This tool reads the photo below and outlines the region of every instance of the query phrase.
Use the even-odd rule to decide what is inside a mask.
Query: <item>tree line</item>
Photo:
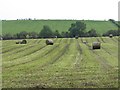
[[[94,37],[101,36],[100,33],[99,35],[95,29],[92,29],[88,31],[86,31],[86,25],[85,23],[80,21],[76,21],[75,23],[72,23],[68,30],[65,32],[64,31],[60,33],[58,30],[55,30],[55,31],[51,29],[48,25],[44,25],[42,29],[39,33],[32,31],[34,32],[29,32],[23,31],[13,35],[9,33],[5,34],[2,36],[0,36],[1,37],[5,40],[8,39],[30,39],[45,38],[57,38],[55,37],[62,38],[72,38],[77,36],[80,37]],[[118,33],[120,30],[109,30],[109,31],[103,34],[102,36],[109,36],[109,34],[113,34],[113,36],[119,36],[120,34]]]

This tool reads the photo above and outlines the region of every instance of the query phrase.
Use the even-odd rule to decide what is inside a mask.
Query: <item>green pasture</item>
[[[34,31],[38,33],[41,31],[44,25],[48,25],[53,31],[58,30],[60,32],[64,31],[64,32],[68,31],[69,27],[70,29],[71,24],[76,22],[78,20],[9,20],[5,21],[2,21],[2,33],[4,34],[8,33],[13,34],[20,33],[18,32],[25,31],[30,32]],[[86,25],[86,31],[88,31],[92,29],[94,29],[100,34],[102,34],[108,31],[109,30],[116,30],[119,28],[112,23],[113,22],[107,21],[99,21],[95,20],[97,21],[89,20],[85,20],[83,21]]]

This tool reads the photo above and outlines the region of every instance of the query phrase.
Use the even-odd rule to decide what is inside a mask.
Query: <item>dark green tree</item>
[[[77,36],[81,36],[85,33],[86,25],[86,24],[80,21],[75,22],[77,23],[72,23],[70,29],[69,27],[70,36],[73,37]]]
[[[90,29],[92,30],[88,31],[88,35],[91,37],[95,37],[98,36],[98,35],[95,29]]]
[[[65,38],[68,38],[69,36],[69,32],[65,32]]]
[[[120,34],[120,30],[110,30],[108,31],[102,35],[105,36],[109,36],[111,34],[114,36],[119,36]]]
[[[5,34],[3,36],[4,41],[5,40],[12,39],[14,37],[9,33]]]
[[[61,37],[64,38],[65,36],[65,32],[63,30],[61,33]]]
[[[54,33],[54,36],[57,36],[59,39],[61,36],[58,30],[57,29]]]
[[[44,24],[43,28],[39,34],[39,37],[45,38],[49,38],[53,36],[53,33],[49,26],[45,25]]]
[[[35,38],[33,39],[38,38],[38,33],[34,32],[30,32],[29,35],[30,38]]]
[[[26,39],[26,36],[29,34],[25,31],[23,31],[17,34],[18,39],[19,38],[22,39]]]

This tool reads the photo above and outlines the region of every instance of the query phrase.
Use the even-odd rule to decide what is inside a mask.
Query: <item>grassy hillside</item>
[[[85,21],[85,22],[87,26],[87,30],[90,30],[91,28],[96,29],[98,33],[102,34],[107,31],[110,30],[117,30],[119,28],[117,26],[109,21]]]
[[[60,31],[58,32],[67,31],[71,25],[71,23],[73,23],[77,21],[75,20],[11,20],[9,21],[4,21],[2,22],[3,28],[2,26],[3,30],[2,28],[3,32],[3,34],[8,33],[14,34],[19,32],[21,31],[25,31],[32,32],[30,31],[40,32],[43,27],[43,25],[49,25],[50,27],[53,31],[58,30]],[[85,22],[87,26],[86,30],[88,31],[93,28],[94,29],[96,29],[98,33],[102,34],[103,33],[107,31],[112,29],[115,30],[113,29],[117,30],[117,26],[116,26],[110,22],[108,21],[98,21],[86,20],[83,22]]]

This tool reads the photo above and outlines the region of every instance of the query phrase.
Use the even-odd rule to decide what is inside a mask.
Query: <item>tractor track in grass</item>
[[[109,48],[105,48],[102,46],[101,45],[102,50],[103,50],[111,56],[114,55],[108,51],[111,50]],[[97,39],[96,37],[97,41],[99,41],[98,37]],[[107,42],[106,41],[106,43],[107,43]],[[111,67],[112,67],[112,66],[111,65]]]
[[[114,40],[114,37],[110,38],[109,36],[108,38],[105,38],[111,40],[113,42],[111,43],[116,43],[118,41]]]
[[[25,53],[24,55],[16,57],[11,60],[13,60],[23,57],[24,57],[31,54],[36,52],[46,47],[46,46],[47,45],[43,46],[36,50],[36,49],[29,53]],[[18,51],[11,54],[8,55],[11,55],[16,53],[20,54],[17,52],[24,52],[24,50],[26,50],[30,48],[30,49],[34,47],[35,45],[36,47],[35,43],[34,45],[30,46],[32,45],[28,45],[31,47],[27,47],[23,50],[24,49],[21,49]]]
[[[116,38],[118,37],[115,37],[116,41],[119,42],[120,42],[120,37]]]
[[[114,37],[112,39],[116,42],[118,42],[118,39]]]
[[[108,64],[107,60],[103,57],[101,56],[93,50],[92,50],[91,46],[90,46],[86,40],[87,43],[85,45],[89,48],[90,52],[94,53],[94,56],[95,54],[97,59],[103,67],[104,68],[107,70],[111,68],[112,68],[112,66]]]
[[[35,44],[34,45],[29,45],[29,46],[27,46],[25,45],[24,47],[26,46],[26,48],[23,50],[22,48],[23,48],[22,46],[20,50],[8,55],[12,55],[12,54],[18,53],[18,54],[25,51],[24,50],[31,49],[31,48],[34,48],[36,46]],[[18,58],[21,58],[21,57],[29,55],[36,52],[46,47],[46,45],[43,46],[36,50],[36,49],[31,52],[23,55],[23,56],[17,56],[18,57],[12,58],[12,60],[18,59]],[[18,53],[19,52],[19,53]]]
[[[19,56],[15,58],[12,59],[12,61],[22,57],[24,57],[34,53],[39,51],[46,47],[46,45],[43,46],[36,50],[33,50],[32,52],[25,54],[21,56]]]
[[[113,67],[107,63],[109,62],[103,57],[102,57],[94,51],[92,52],[97,56],[97,60],[102,64],[102,66],[108,70]]]
[[[83,59],[82,55],[83,53],[82,49],[79,43],[80,43],[78,39],[76,41],[76,47],[78,52],[79,52],[76,57],[77,61],[76,59],[76,62],[73,64],[77,67],[79,63],[77,62],[80,61],[80,63]]]
[[[89,48],[90,52],[94,53],[92,54],[94,58],[95,57],[98,62],[99,64],[100,62],[101,67],[101,71],[103,71],[102,74],[103,74],[111,70],[113,70],[114,67],[110,65],[106,59],[99,54],[97,54],[99,53],[95,51],[91,49],[90,50],[90,46],[87,42],[86,46]],[[106,77],[110,79],[114,77],[109,74],[106,74]],[[87,44],[88,44],[88,45],[87,46]],[[104,84],[104,83],[103,82],[103,84]]]
[[[26,46],[27,44],[16,44],[15,42],[7,47],[3,45],[2,49],[9,48],[11,49],[8,49],[2,52],[4,53],[8,52],[14,49],[17,49],[17,47],[20,48],[22,48]],[[11,46],[12,48],[10,48]],[[28,45],[29,45],[30,44],[28,44]],[[15,46],[16,46],[16,47],[15,48]]]
[[[95,37],[98,42],[102,43],[106,43],[106,41],[102,38],[104,37]]]
[[[101,47],[104,51],[110,55],[112,55],[107,49],[101,46]]]
[[[115,37],[110,38],[116,43],[117,41],[113,38]]]
[[[64,48],[60,51],[60,55],[59,53],[53,60],[51,60],[45,64],[41,66],[39,66],[43,68],[44,67],[48,67],[48,66],[53,64],[58,60],[66,53],[68,48],[69,48],[70,44],[71,42],[72,44],[73,39],[71,37],[69,44],[65,45]]]
[[[112,55],[107,49],[101,46],[101,47],[104,51],[110,55]],[[99,43],[101,41],[97,38],[96,38]]]
[[[55,56],[55,58],[54,58],[51,60],[50,60],[44,64],[38,67],[39,71],[40,69],[40,67],[42,71],[44,67],[44,70],[46,68],[51,65],[52,65],[57,61],[66,53],[68,48],[69,48],[70,44],[73,40],[74,39],[70,39],[70,40],[69,44],[65,45],[62,49],[61,51],[60,49],[60,53]],[[68,39],[67,39],[63,42],[66,42],[67,44]]]
[[[24,47],[25,46],[27,45],[16,44],[15,42],[17,41],[14,41],[14,43],[6,47],[6,45],[5,47],[3,43],[2,46],[3,46],[2,49],[11,47],[12,45],[13,47],[17,45],[17,46],[21,46],[20,45]],[[33,43],[33,41],[30,42]]]
[[[30,63],[30,62],[37,61],[39,59],[34,60],[36,59],[32,59],[32,60],[21,63],[16,64],[6,67],[3,68],[9,68],[23,64]],[[41,57],[43,57],[49,54],[48,52],[52,52],[53,51],[58,47],[59,47],[60,44],[56,45],[58,46],[55,46],[52,48]],[[38,50],[34,52],[36,52],[40,50],[41,50],[47,46],[48,45],[46,45],[42,47]],[[61,38],[60,43],[62,40]],[[31,54],[33,53],[32,51]],[[28,55],[30,55],[29,53]],[[25,56],[27,56],[26,54]],[[66,38],[66,40],[67,40],[67,39]],[[23,56],[22,55],[22,57],[23,57]]]
[[[8,52],[12,50],[14,50],[18,48],[21,48],[26,47],[27,44],[23,45],[21,44],[15,44],[15,43],[7,47],[4,47],[3,45],[2,49],[11,47],[11,46],[13,47],[9,49],[2,52],[3,54]],[[34,45],[38,44],[36,42],[39,40],[35,40],[34,43],[33,41],[29,43],[31,44],[28,44],[29,46],[33,43],[33,45]],[[19,45],[16,47],[14,46]],[[29,42],[29,41],[28,40],[28,42]]]
[[[103,43],[96,37],[95,37],[98,42]]]
[[[83,44],[83,38],[81,37],[80,39]]]
[[[37,45],[38,44],[40,44],[42,40],[38,39]]]
[[[30,43],[30,45],[24,48],[22,47],[21,49],[10,54],[8,55],[10,55],[20,52],[18,53],[23,52],[25,51],[23,50],[26,50],[30,48],[30,49],[36,47],[36,45],[39,46],[36,44],[31,45]],[[36,43],[38,40],[35,40]],[[22,50],[22,48],[23,48],[23,49]],[[15,59],[16,59],[16,58],[15,57]]]
[[[80,39],[83,44],[83,40],[81,36]]]
[[[84,42],[84,47],[81,43],[81,41],[78,41],[77,38],[75,43],[69,46],[64,45],[68,43],[63,44],[59,47],[56,48],[62,48],[60,49],[55,49],[60,51],[56,52],[54,52],[55,50],[52,51],[52,53],[51,54],[45,52],[46,55],[47,53],[48,57],[50,56],[54,54],[52,54],[53,53],[57,53],[53,55],[53,58],[54,59],[48,58],[47,62],[43,63],[40,62],[35,60],[36,62],[34,63],[34,61],[28,65],[26,64],[22,66],[22,64],[19,69],[19,65],[15,67],[9,69],[5,69],[4,73],[4,86],[8,84],[11,84],[8,87],[16,83],[19,87],[19,84],[23,85],[26,84],[26,86],[30,86],[28,85],[32,83],[36,86],[40,83],[44,83],[46,85],[50,86],[49,83],[56,84],[64,86],[68,85],[70,86],[77,87],[84,87],[86,88],[88,86],[92,87],[93,85],[93,88],[98,86],[99,89],[103,84],[104,86],[104,82],[106,83],[105,85],[106,85],[105,87],[109,86],[109,80],[107,83],[103,78],[103,82],[101,78],[104,77],[106,77],[110,79],[111,81],[112,79],[108,77],[110,77],[111,76],[113,78],[111,74],[110,76],[105,76],[102,74],[109,74],[107,73],[106,72],[106,70],[101,69],[100,73],[96,73],[91,75],[91,72],[87,75],[86,71],[87,72],[92,69],[88,67],[89,68],[79,68],[79,71],[78,71],[75,66],[73,70],[72,68],[72,71],[66,70],[70,68],[67,67],[67,69],[63,69],[60,71],[59,71],[60,69],[58,68],[56,73],[56,67],[52,69],[51,66],[55,64],[59,65],[59,61],[62,60],[67,60],[64,57],[70,54],[68,50],[72,51],[71,47],[75,46],[75,51],[74,55],[78,56],[75,54],[79,53],[78,57],[80,57],[80,53],[84,55],[84,50],[87,49],[86,51],[90,52],[89,51],[87,47]],[[100,61],[95,60],[99,56],[94,55],[91,50],[91,52],[90,53],[94,60],[93,59],[92,63],[94,61],[98,63]],[[91,48],[90,44],[88,44],[88,47]],[[73,58],[68,59],[71,60],[76,58],[71,57]],[[98,83],[97,82],[96,84],[97,80],[101,80]],[[99,67],[101,68],[102,67],[103,69],[102,64]],[[101,74],[101,76],[100,78],[98,74]],[[83,47],[83,50],[79,49]],[[83,73],[79,72],[81,71],[85,72]],[[90,77],[90,79],[87,79],[87,77]],[[24,82],[20,82],[24,80],[26,81]],[[101,56],[103,56],[98,53],[100,52],[96,53],[99,54]],[[46,60],[42,57],[43,59],[41,60]],[[40,66],[43,65],[43,68]],[[95,77],[98,75],[98,78]],[[79,59],[78,63],[79,63],[80,59]],[[105,72],[101,72],[102,70]],[[64,51],[62,50],[67,49]],[[59,53],[57,52],[62,51]],[[34,81],[37,80],[38,82]],[[55,45],[54,49],[56,47]],[[80,66],[81,64],[81,63],[79,64]],[[62,83],[64,83],[63,84],[59,84]],[[106,48],[108,49],[107,46]],[[33,62],[34,64],[32,65]],[[42,79],[40,78],[43,77]],[[45,50],[47,50],[46,48]],[[63,56],[62,54],[63,52]],[[99,70],[98,68],[97,70]],[[54,74],[55,72],[55,76]],[[69,41],[70,43],[70,40]],[[88,59],[89,61],[89,58]],[[64,64],[64,61],[63,62]],[[62,66],[63,68],[63,65]],[[82,74],[84,75],[81,75]],[[64,76],[65,75],[67,76]],[[8,79],[5,79],[6,78]],[[114,84],[114,81],[113,82]],[[70,81],[70,84],[69,83]],[[77,82],[79,83],[76,83]],[[65,83],[65,85],[64,84]]]
[[[32,43],[37,44],[38,40],[39,39],[32,39],[35,41]]]
[[[19,52],[24,52],[24,50],[28,50],[27,49],[35,47],[37,45],[30,45],[24,48],[22,47],[23,48],[19,48],[19,50],[15,51],[14,52],[9,54],[10,55],[15,54]]]
[[[40,39],[39,38],[37,44],[40,44],[42,40]]]
[[[102,37],[100,37],[101,41],[104,43],[106,43]]]
[[[115,80],[112,79],[114,76],[110,74],[107,73],[112,71],[110,70],[115,70],[113,69],[114,67],[109,64],[109,62],[104,58],[106,57],[103,57],[99,54],[95,52],[92,52],[97,55],[96,59],[97,59],[99,63],[100,61],[101,66],[101,70],[102,74],[106,73],[106,76],[104,77],[108,78],[114,81],[115,83],[117,79],[113,79]],[[105,81],[106,82],[105,80],[103,83],[103,85]]]
[[[27,46],[25,45],[19,45],[21,46],[14,47],[14,46],[11,48],[4,51],[2,51],[2,54],[6,53],[14,49],[22,48],[23,46]]]
[[[31,53],[25,55],[15,58],[12,59],[12,61],[20,58],[20,57],[24,57],[36,52],[40,50],[41,50],[47,46],[42,46],[39,50],[35,51],[37,50],[31,52]],[[6,67],[3,68],[8,68],[16,66],[21,64],[25,64],[31,61],[27,61],[27,62],[20,63]],[[33,59],[32,61],[34,61]]]
[[[77,39],[77,47],[80,54],[82,55],[83,53],[82,49],[79,43],[80,43]]]
[[[118,40],[118,45],[120,42],[120,35],[117,40]]]
[[[92,82],[92,78],[89,80],[89,82],[85,82],[85,85],[83,85],[83,83],[81,83],[81,86],[85,86],[86,85],[86,86],[95,86],[95,87],[98,87],[98,85],[96,84],[96,82]],[[83,48],[80,46],[80,42],[77,43],[77,49],[79,52],[80,55],[79,55],[79,57],[82,57],[82,54],[83,54],[83,50],[81,50]],[[83,41],[84,41],[82,37],[81,40],[82,43],[85,44]],[[80,72],[82,69],[81,67],[79,69]],[[81,60],[79,59],[81,61],[82,60],[83,61],[82,59],[84,58],[81,58]],[[79,72],[75,69],[76,72]],[[83,80],[86,80],[86,78],[83,79]],[[88,45],[89,48],[91,47]],[[89,82],[91,82],[90,84]],[[72,79],[75,80],[75,79]],[[88,42],[87,42],[88,43]],[[80,65],[79,65],[80,66]],[[81,79],[80,79],[81,80]],[[87,85],[86,85],[87,84]]]
[[[45,53],[45,55],[47,55],[56,48],[59,47],[60,44],[58,44],[58,45],[52,48],[52,49]],[[63,40],[61,38],[59,43]]]
[[[4,46],[4,45],[3,43],[1,49],[5,49],[8,48],[16,46],[13,44],[12,44],[8,46]]]
[[[87,38],[86,40],[86,44],[85,44],[91,51],[91,47],[88,43]],[[84,42],[83,41],[83,43],[84,43]]]

